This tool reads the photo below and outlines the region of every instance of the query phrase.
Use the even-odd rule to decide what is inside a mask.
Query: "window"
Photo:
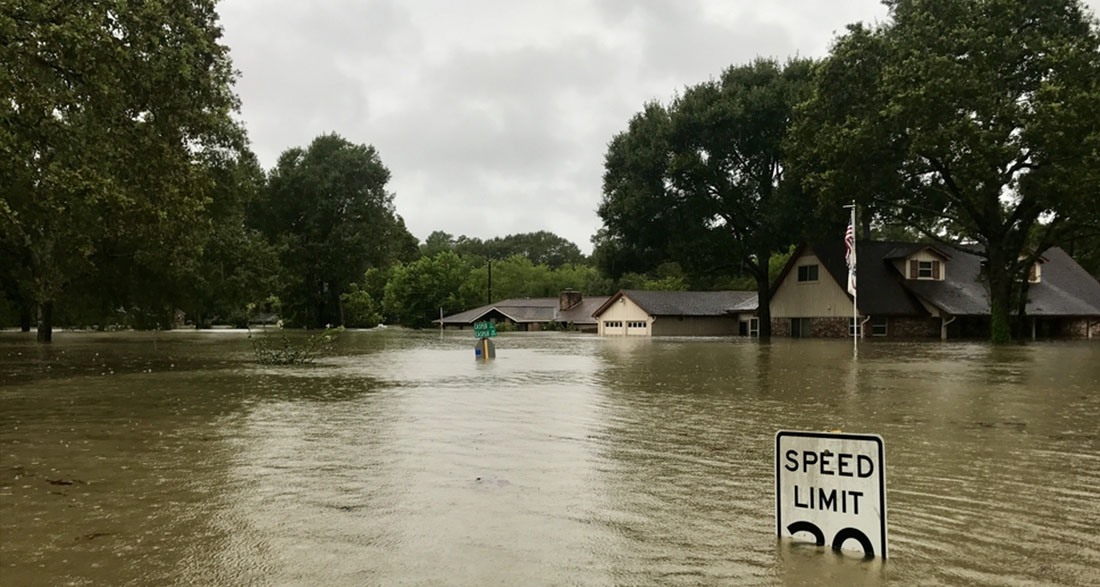
[[[815,264],[811,265],[803,265],[798,267],[798,282],[818,282],[819,266]]]
[[[646,328],[646,321],[631,321],[627,323],[627,328],[642,328],[642,329]]]
[[[1029,283],[1040,283],[1040,270],[1038,262],[1031,265],[1029,270],[1028,279]]]
[[[884,317],[874,317],[872,320],[872,336],[887,336],[888,328],[888,318]]]
[[[862,326],[853,316],[847,320],[849,320],[849,336],[861,336],[862,334],[861,330]]]
[[[909,279],[924,279],[941,280],[941,262],[937,260],[927,260],[909,259]]]
[[[754,317],[749,320],[749,336],[759,336],[759,318]]]
[[[605,328],[621,328],[623,324],[622,321],[604,321]]]

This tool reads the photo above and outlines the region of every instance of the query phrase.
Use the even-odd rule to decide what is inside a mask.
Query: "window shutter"
[[[919,274],[919,264],[917,260],[911,258],[909,265],[910,265],[909,278],[912,279],[917,279]]]
[[[937,280],[940,279],[940,262],[937,260],[932,260],[932,277]]]

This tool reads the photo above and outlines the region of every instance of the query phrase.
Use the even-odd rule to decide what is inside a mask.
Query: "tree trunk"
[[[52,319],[53,301],[40,302],[39,307],[37,329],[37,342],[42,343],[48,343],[52,342]]]
[[[988,270],[990,305],[990,340],[995,344],[1002,344],[1011,342],[1012,338],[1010,315],[1010,309],[1012,304],[1011,287],[1011,280],[1003,266],[998,267],[990,258],[988,266]]]
[[[30,331],[32,322],[31,305],[24,301],[20,303],[20,330],[25,333]]]
[[[1031,336],[1031,330],[1027,328],[1026,309],[1028,298],[1029,283],[1026,277],[1020,287],[1016,297],[1017,307],[1016,319],[1017,331],[1017,340],[1024,342]]]

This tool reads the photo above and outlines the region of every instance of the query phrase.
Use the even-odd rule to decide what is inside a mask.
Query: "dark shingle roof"
[[[988,315],[990,311],[988,289],[982,273],[980,252],[969,247],[897,242],[861,241],[857,243],[857,281],[859,289],[858,306],[863,315],[929,315],[917,297],[951,315]],[[1030,284],[1027,314],[1035,316],[1100,316],[1100,284],[1060,248],[1054,247],[1044,252],[1039,283]],[[944,264],[944,280],[908,280],[894,268],[892,261],[905,258],[925,248],[931,248],[949,258]],[[828,243],[817,244],[810,247],[838,284],[846,284],[847,276],[843,242],[838,240]]]
[[[757,293],[741,291],[717,291],[709,292],[687,291],[667,291],[623,290],[618,294],[629,298],[649,314],[655,316],[722,316],[730,313],[755,311],[757,307]]]
[[[1100,284],[1060,248],[1054,247],[1042,253],[1045,260],[1041,265],[1039,283],[1029,284],[1026,312],[1033,316],[1100,316]],[[929,303],[952,315],[988,315],[990,311],[988,289],[981,270],[982,258],[976,252],[958,248],[944,247],[953,256],[945,268],[945,279],[941,281],[906,281],[905,286]]]
[[[1029,301],[1026,311],[1033,315],[1100,316],[1100,283],[1064,251],[1056,246],[1042,253],[1047,262],[1041,264],[1040,282],[1029,287]]]
[[[858,306],[861,314],[885,316],[916,315],[927,316],[928,312],[901,284],[902,278],[894,268],[890,260],[903,251],[909,251],[905,256],[928,246],[914,243],[867,241],[858,241],[857,246],[857,270]],[[843,241],[814,244],[810,247],[836,282],[846,291],[847,277],[847,268]]]
[[[578,325],[585,324],[596,324],[596,320],[593,316],[594,312],[608,300],[608,296],[584,297],[580,303],[566,311],[559,311],[557,319],[558,322],[566,323],[571,322]]]

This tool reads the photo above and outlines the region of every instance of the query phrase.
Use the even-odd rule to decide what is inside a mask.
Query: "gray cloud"
[[[480,0],[457,3],[444,1],[336,0],[305,2],[286,0],[227,0],[219,5],[227,43],[241,75],[237,88],[243,104],[241,112],[258,157],[269,168],[283,149],[307,144],[318,134],[334,131],[353,141],[375,145],[392,173],[396,205],[413,234],[423,239],[433,230],[483,237],[550,229],[589,250],[589,238],[601,225],[595,211],[600,198],[603,156],[607,143],[649,99],[666,100],[685,86],[718,76],[725,67],[758,57],[824,56],[834,35],[850,22],[882,20],[887,10],[876,0],[837,3],[814,0],[773,0],[753,3],[716,0],[605,1],[567,0],[545,3]]]

